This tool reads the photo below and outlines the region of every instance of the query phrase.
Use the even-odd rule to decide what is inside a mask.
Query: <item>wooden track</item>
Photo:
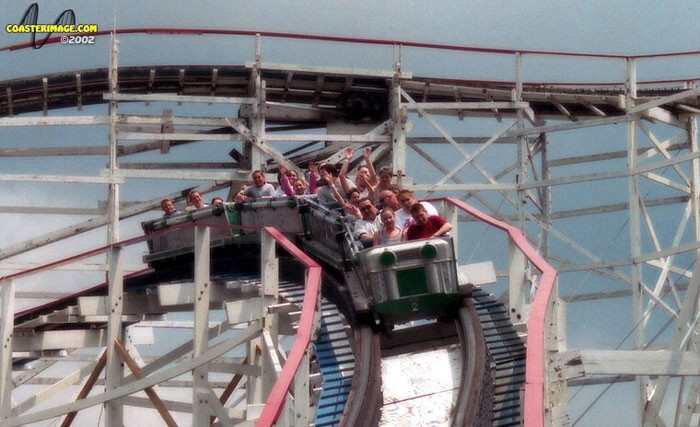
[[[266,83],[266,102],[305,105],[317,108],[317,115],[310,119],[271,114],[267,121],[274,123],[362,119],[352,102],[375,104],[384,113],[392,79],[389,72],[378,73],[374,76],[346,74],[331,69],[309,68],[302,70],[277,65],[268,70],[263,63],[261,74]],[[244,97],[250,96],[252,69],[243,65],[209,65],[203,66],[183,65],[151,66],[119,67],[118,84],[120,94],[173,94],[193,96]],[[104,103],[104,94],[109,92],[107,67],[27,77],[0,82],[0,117],[53,109],[83,106]],[[537,120],[550,118],[577,121],[584,118],[604,118],[624,115],[624,88],[613,85],[601,88],[561,87],[525,84],[522,101],[528,103]],[[455,102],[511,102],[515,84],[507,82],[491,82],[420,77],[401,79],[401,87],[418,103]],[[663,110],[673,118],[700,110],[700,100],[694,96],[663,105]],[[681,92],[683,88],[638,89],[637,104]],[[499,117],[513,115],[513,107],[493,108],[485,105],[484,108],[459,111],[460,115],[486,115]]]

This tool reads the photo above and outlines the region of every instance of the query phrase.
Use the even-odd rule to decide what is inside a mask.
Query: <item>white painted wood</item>
[[[81,400],[64,405],[34,412],[26,415],[6,420],[0,420],[0,427],[12,427],[24,425],[51,418],[67,413],[87,408],[144,390],[145,388],[150,387],[191,371],[195,367],[207,363],[255,337],[260,335],[261,326],[259,322],[253,322],[247,329],[236,336],[213,347],[203,354],[195,358],[187,359],[139,380],[129,382],[114,390],[108,390],[102,394],[91,396]]]
[[[195,226],[194,266],[194,293],[192,297],[194,301],[193,355],[193,357],[197,357],[205,353],[209,349],[208,330],[210,295],[210,228],[206,226]],[[207,424],[211,414],[209,410],[211,397],[209,383],[209,373],[207,365],[199,365],[192,370],[193,381],[193,388],[192,393],[193,403],[192,422],[195,426]]]
[[[80,383],[94,370],[96,364],[96,360],[76,370],[68,373],[50,386],[43,389],[12,408],[12,415],[15,416],[22,414],[31,409],[35,406],[73,385]]]
[[[33,182],[56,183],[71,183],[94,184],[124,183],[124,178],[104,176],[97,177],[93,176],[58,175],[48,175],[16,174],[0,174],[0,181],[21,182]]]
[[[255,64],[250,61],[245,64],[247,68],[259,67],[258,69],[284,71],[282,72],[317,74],[362,77],[380,77],[391,78],[395,76],[394,71],[379,70],[365,69],[352,67],[350,68],[313,66],[304,66],[289,64],[281,64],[262,62]],[[401,78],[411,78],[413,73],[405,72],[401,74]]]
[[[123,247],[115,246],[108,251],[109,270],[108,274],[108,322],[106,334],[106,347],[107,359],[105,369],[105,390],[110,391],[118,388],[122,385],[124,370],[121,358],[117,352],[114,344],[118,340],[123,342],[123,325],[122,321],[123,307],[123,286],[124,282],[122,269],[123,257]],[[108,402],[106,406],[107,422],[108,426],[121,423],[123,418],[123,407],[120,401],[116,400]]]
[[[620,116],[597,119],[580,120],[577,122],[546,126],[540,126],[529,128],[525,128],[521,130],[515,130],[508,132],[507,136],[514,137],[533,135],[537,135],[543,133],[550,133],[576,129],[614,124],[632,121],[639,119],[639,115],[632,114],[630,115]]]
[[[678,101],[681,101],[688,98],[695,97],[700,95],[700,88],[695,88],[663,97],[659,97],[656,99],[649,101],[643,103],[629,108],[628,112],[633,114],[647,110],[651,108],[660,106]]]
[[[103,216],[78,223],[57,231],[41,235],[23,242],[8,246],[0,250],[0,260],[29,251],[66,238],[98,228],[107,224],[109,219],[105,216]],[[152,209],[158,206],[162,196],[158,198],[135,205],[131,207],[122,209],[119,216],[122,220]],[[208,182],[195,188],[203,194],[214,190],[227,187],[229,183]],[[166,197],[175,199],[182,196],[180,192],[167,194]]]
[[[267,306],[276,302],[276,298],[269,296],[261,300],[261,298],[238,301],[227,302],[225,306],[228,322],[234,325],[260,319],[263,317],[263,312]]]
[[[428,111],[437,110],[453,110],[488,109],[494,108],[501,109],[522,109],[529,108],[530,104],[526,102],[515,101],[517,102],[408,102],[401,105],[404,106],[409,110],[424,110]]]
[[[62,271],[107,271],[108,267],[106,264],[86,263],[77,263],[73,264],[61,266],[51,270]],[[20,271],[38,268],[46,264],[44,263],[31,263],[9,262],[0,262],[0,270],[5,270]],[[16,293],[16,296],[21,298],[28,297],[32,294],[34,298],[44,298],[50,296],[56,297],[69,295],[67,292],[54,292],[50,291],[46,292],[38,291],[21,291]],[[132,264],[125,265],[124,272],[132,272],[139,271],[145,268],[145,264]]]
[[[483,262],[473,263],[461,265],[458,266],[458,276],[460,285],[465,284],[471,284],[481,286],[495,283],[497,279],[495,270],[492,261],[485,261]]]
[[[643,375],[676,376],[682,375],[689,376],[700,376],[700,355],[692,351],[680,352],[665,350],[648,351],[636,350],[582,350],[577,350],[561,352],[553,357],[554,365],[566,371],[571,378],[586,375]]]
[[[55,126],[90,125],[110,125],[110,120],[109,116],[57,116],[55,117],[6,117],[0,118],[0,127]]]
[[[137,94],[115,93],[104,93],[102,99],[109,101],[130,101],[165,102],[176,102],[180,103],[184,102],[214,104],[248,104],[256,102],[256,98],[238,97],[204,96],[181,95],[161,93],[155,94]]]
[[[9,414],[12,404],[12,392],[13,388],[12,377],[12,354],[14,350],[13,336],[13,332],[15,309],[15,282],[11,279],[0,280],[0,337],[2,348],[0,354],[0,414]]]
[[[508,313],[512,323],[515,324],[526,322],[529,312],[530,296],[530,283],[528,275],[527,261],[524,255],[512,241],[509,241],[508,246],[508,302],[507,304],[509,308]]]

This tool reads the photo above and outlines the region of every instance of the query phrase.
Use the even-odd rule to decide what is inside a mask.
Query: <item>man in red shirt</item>
[[[439,216],[435,215],[429,216],[424,206],[419,203],[417,203],[412,206],[411,207],[410,211],[413,218],[413,222],[408,228],[405,233],[404,240],[414,240],[441,236],[450,231],[452,229],[452,225]]]

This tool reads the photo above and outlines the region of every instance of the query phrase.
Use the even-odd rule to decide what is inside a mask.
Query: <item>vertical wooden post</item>
[[[518,228],[524,230],[525,224],[525,212],[527,200],[527,191],[524,186],[527,181],[528,147],[527,138],[522,135],[518,137],[518,165],[519,163],[517,185],[518,183],[518,198],[519,202],[518,207]],[[516,76],[515,89],[512,101],[517,102],[522,101],[523,87],[523,74],[522,53],[519,52],[515,54],[515,70]],[[517,130],[524,130],[524,119],[522,109],[516,109]]]
[[[276,351],[278,344],[278,335],[279,329],[277,313],[268,313],[266,303],[271,298],[277,300],[279,292],[279,282],[278,277],[279,271],[278,260],[276,256],[276,242],[270,234],[263,230],[261,234],[261,277],[262,281],[261,304],[263,323],[263,332],[267,331],[272,339],[273,345],[271,348],[266,345],[262,344],[262,390],[263,396],[268,396],[277,379],[276,372],[270,356],[268,352]]]
[[[392,120],[392,172],[395,173],[397,185],[402,186],[402,182],[406,171],[406,157],[407,109],[401,106],[401,87],[400,82],[401,64],[398,58],[395,63],[394,78],[393,77],[390,93],[389,113]]]
[[[116,243],[119,239],[119,185],[113,182],[108,185],[108,244]],[[109,161],[108,165],[110,173],[110,178],[114,179],[118,169],[117,150],[117,101],[113,98],[109,101],[108,110],[110,119],[109,140]],[[118,91],[118,42],[116,35],[112,34],[112,46],[110,58],[109,77],[109,90],[112,95],[116,95]]]
[[[122,340],[123,330],[122,320],[123,304],[123,248],[115,246],[108,251],[108,307],[107,348],[107,359],[105,372],[106,378],[106,390],[110,391],[119,387],[123,380],[123,367],[120,358],[112,344],[117,340]],[[123,406],[119,398],[105,403],[106,415],[106,426],[111,427],[123,427]]]
[[[210,227],[197,225],[195,229],[194,276],[195,291],[194,302],[193,357],[197,357],[208,350],[208,330],[210,295]],[[209,391],[208,367],[204,365],[193,368],[193,425],[198,426],[207,425],[210,417],[209,400],[212,395]]]
[[[459,265],[459,211],[456,206],[450,203],[443,203],[443,218],[449,222],[453,227],[450,233],[451,237],[452,235],[454,249],[455,261]]]
[[[514,326],[522,325],[526,322],[528,314],[528,305],[529,289],[526,285],[527,260],[525,256],[515,243],[509,240],[508,249],[508,255],[509,265],[508,269],[509,279],[508,305],[509,311],[509,316]]]
[[[0,338],[2,341],[2,346],[0,354],[0,417],[4,418],[9,416],[11,412],[12,374],[12,346],[15,304],[14,299],[15,287],[13,279],[0,281],[0,302],[1,306],[0,317]]]

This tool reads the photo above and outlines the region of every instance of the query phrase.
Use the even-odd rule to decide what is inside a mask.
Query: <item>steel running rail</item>
[[[557,277],[557,271],[542,258],[527,240],[522,230],[491,217],[461,201],[451,198],[446,198],[442,200],[467,213],[476,219],[506,232],[510,240],[542,274],[530,310],[529,318],[527,322],[526,375],[525,381],[523,422],[525,427],[539,427],[544,426],[544,384],[545,370],[544,329],[546,312]]]

